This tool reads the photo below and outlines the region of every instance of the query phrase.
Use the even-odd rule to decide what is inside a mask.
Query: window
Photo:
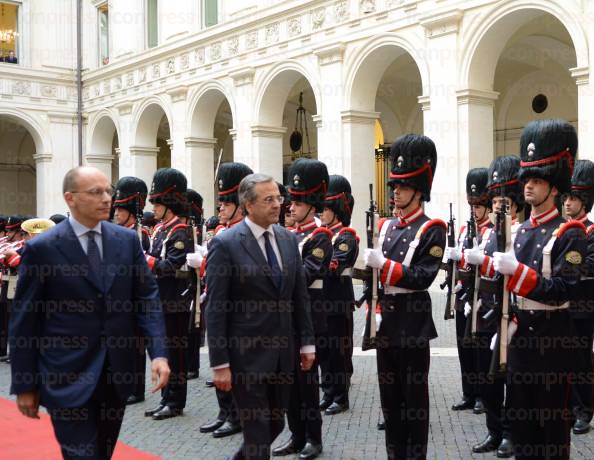
[[[109,37],[109,15],[108,4],[104,3],[98,7],[98,11],[99,53],[99,59],[101,65],[105,65],[109,64],[109,48],[110,44]]]
[[[218,0],[203,0],[203,8],[204,26],[209,27],[218,24]]]
[[[156,47],[158,44],[158,0],[146,0],[146,9],[147,31],[147,47],[150,48]]]
[[[0,62],[4,62],[14,64],[18,64],[18,52],[17,48],[18,40],[18,7],[16,4],[0,2]]]

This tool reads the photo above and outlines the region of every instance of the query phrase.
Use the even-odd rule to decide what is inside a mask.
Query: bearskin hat
[[[157,221],[153,212],[151,211],[145,211],[143,214],[141,222],[142,226],[149,227],[154,227],[157,223]]]
[[[19,231],[22,223],[26,220],[24,216],[18,215],[11,215],[13,216],[9,216],[6,222],[5,231],[10,232]]]
[[[571,189],[570,194],[578,198],[582,201],[584,208],[587,213],[591,212],[594,202],[594,163],[589,160],[579,160],[576,162],[571,182]]]
[[[136,216],[142,213],[145,206],[147,193],[147,188],[146,184],[143,180],[136,177],[128,176],[120,178],[115,188],[115,196],[113,202],[113,207],[126,209],[127,211]]]
[[[524,182],[531,178],[539,178],[547,181],[558,190],[560,194],[566,193],[570,190],[571,182],[578,145],[577,133],[572,125],[564,120],[554,119],[532,121],[524,129],[521,136],[520,149],[521,161],[519,175],[520,181]]]
[[[519,212],[521,212],[524,206],[524,199],[523,188],[518,178],[520,166],[520,158],[515,155],[510,155],[495,158],[492,162],[489,168],[489,173],[488,192],[491,200],[495,197],[509,197],[517,206]]]
[[[354,205],[354,199],[352,195],[351,186],[348,180],[344,176],[338,175],[331,175],[329,178],[329,187],[324,202],[324,206],[332,210],[344,226],[349,226]]]
[[[67,219],[68,218],[64,215],[60,214],[55,214],[51,216],[50,216],[49,220],[53,221],[56,224],[58,224],[63,221]]]
[[[151,189],[149,196],[149,201],[154,204],[162,204],[171,210],[174,214],[179,215],[183,212],[186,205],[187,180],[184,174],[176,169],[170,168],[162,168],[157,170],[153,178]]]
[[[470,205],[480,205],[490,207],[490,200],[487,192],[488,174],[488,168],[473,168],[468,171],[466,178],[466,188],[467,200]]]
[[[437,154],[435,145],[431,139],[423,135],[411,134],[407,134],[397,139],[392,145],[390,152],[390,157],[392,165],[389,177],[388,185],[393,188],[397,185],[402,185],[410,187],[422,193],[422,201],[429,202],[433,179],[435,175],[437,163]]]
[[[282,227],[285,225],[285,215],[290,212],[290,197],[286,187],[280,182],[276,182],[279,190],[279,194],[283,197],[284,200],[281,206],[279,218],[279,223]]]
[[[239,206],[238,191],[241,180],[248,175],[253,173],[252,169],[243,163],[235,162],[221,164],[217,175],[216,182],[218,189],[218,200],[221,202],[229,202]]]
[[[0,231],[5,231],[7,221],[7,217],[6,216],[0,215]]]
[[[197,223],[201,224],[202,220],[203,210],[203,197],[196,191],[192,189],[188,189],[186,194],[187,198],[187,203],[188,205],[185,211],[184,216],[193,218]]]
[[[315,207],[317,212],[323,211],[323,205],[329,182],[329,177],[326,165],[318,160],[300,158],[291,165],[288,172],[288,178],[289,182],[288,189],[291,201],[295,201],[307,203]]]

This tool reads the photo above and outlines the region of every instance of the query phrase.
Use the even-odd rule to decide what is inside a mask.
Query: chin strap
[[[552,192],[552,187],[549,183],[549,190],[546,196],[540,203],[532,205],[534,207],[538,207],[542,205],[543,203],[547,201],[550,196],[550,195]]]
[[[305,220],[310,213],[313,208],[313,204],[312,206],[311,204],[304,218],[298,221],[296,221],[299,225]]]

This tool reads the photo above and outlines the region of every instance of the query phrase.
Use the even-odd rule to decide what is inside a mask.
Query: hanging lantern
[[[310,141],[306,117],[306,111],[303,105],[303,92],[300,92],[299,99],[299,105],[297,109],[295,126],[294,130],[289,139],[290,147],[293,153],[293,160],[302,157],[311,158],[311,150]],[[303,133],[305,133],[305,138],[307,145],[307,151],[303,152]]]

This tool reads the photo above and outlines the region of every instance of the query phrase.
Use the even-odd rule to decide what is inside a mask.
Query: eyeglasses
[[[279,195],[277,196],[269,196],[265,198],[262,200],[266,205],[270,205],[274,203],[274,202],[278,202],[279,204],[283,204],[285,199],[284,196]]]
[[[72,191],[70,192],[74,194],[77,193],[83,193],[88,194],[95,198],[101,198],[104,194],[108,194],[110,197],[113,196],[113,192],[114,192],[113,188],[109,188],[105,189],[94,189],[83,191]]]

